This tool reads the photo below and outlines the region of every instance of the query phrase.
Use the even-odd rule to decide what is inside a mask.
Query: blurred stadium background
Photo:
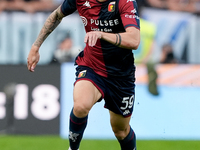
[[[167,5],[168,0],[165,1],[165,6],[156,5],[159,0],[147,0],[145,4],[149,1],[149,5],[140,6],[141,28],[141,44],[137,51],[133,51],[136,63],[136,96],[133,117],[132,115],[131,123],[137,135],[138,142],[138,149],[142,150],[151,149],[155,150],[166,149],[178,150],[183,149],[193,150],[200,149],[200,97],[200,20],[199,14],[200,6],[200,1],[177,1],[180,5],[176,4],[176,8]],[[5,1],[0,1],[0,150],[15,150],[22,149],[26,150],[55,149],[68,149],[68,118],[72,105],[72,94],[74,78],[74,66],[72,61],[65,62],[61,63],[55,62],[54,54],[60,42],[69,34],[72,41],[73,56],[84,47],[83,39],[85,34],[84,30],[84,26],[79,16],[75,13],[65,18],[59,26],[48,38],[42,46],[40,51],[41,57],[39,64],[33,74],[27,71],[26,64],[27,56],[31,46],[38,34],[44,22],[52,10],[63,1],[56,1],[46,10],[39,10],[15,9],[11,7],[5,7]],[[116,142],[109,123],[109,118],[107,110],[103,108],[104,103],[102,102],[94,106],[90,113],[88,126],[85,132],[84,139],[81,149],[119,149],[118,143]],[[163,54],[163,46],[167,44],[172,47],[169,59],[173,58],[174,62],[165,62],[161,61]]]

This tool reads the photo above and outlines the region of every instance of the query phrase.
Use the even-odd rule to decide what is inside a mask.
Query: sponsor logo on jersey
[[[87,19],[85,17],[81,16],[80,16],[85,27],[86,25],[87,27]]]
[[[78,76],[78,78],[85,77],[87,70],[84,70],[80,72]]]
[[[87,0],[83,5],[84,6],[91,8],[90,4]]]
[[[110,12],[114,12],[115,10],[115,3],[117,2],[114,1],[112,2],[110,2],[108,6],[108,11]]]
[[[87,24],[99,26],[103,28],[100,29],[95,27],[91,27],[91,31],[101,31],[108,32],[112,32],[112,28],[110,27],[119,25],[119,19],[103,20],[93,19],[87,20],[86,17],[82,16],[80,16],[84,25],[85,26],[89,25]]]
[[[91,25],[96,24],[94,25],[104,27],[100,29],[98,28],[91,27],[91,30],[94,31],[101,31],[108,32],[112,32],[112,28],[111,27],[113,26],[117,26],[119,24],[119,20],[117,19],[111,20],[113,19],[109,20],[98,20],[90,19],[90,23]]]
[[[131,13],[135,14],[137,12],[136,9],[132,9],[134,10],[131,10]]]
[[[91,31],[97,31],[108,32],[112,32],[112,29],[108,28],[98,29],[100,28],[95,28],[91,27]]]
[[[125,17],[128,18],[136,19],[140,19],[140,17],[136,15],[133,15],[125,14]]]
[[[114,26],[119,24],[119,20],[118,19],[110,20],[98,20],[90,19],[91,26],[93,24],[94,24],[98,26]]]

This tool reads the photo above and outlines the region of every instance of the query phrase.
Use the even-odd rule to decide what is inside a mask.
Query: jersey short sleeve
[[[122,21],[123,24],[125,29],[128,27],[133,26],[139,29],[140,29],[140,19],[138,13],[137,3],[136,0],[119,0],[119,10]]]
[[[61,10],[64,15],[66,15],[66,16],[71,14],[77,10],[76,5],[76,0],[66,0],[62,3],[61,8]]]

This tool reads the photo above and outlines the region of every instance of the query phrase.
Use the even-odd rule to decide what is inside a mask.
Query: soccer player
[[[86,34],[84,40],[86,44],[85,49],[76,57],[75,64],[77,65],[76,72],[76,80],[74,86],[73,96],[74,104],[70,115],[69,134],[69,141],[70,145],[69,150],[78,150],[87,122],[89,112],[93,105],[103,99],[105,100],[105,108],[109,109],[111,127],[114,133],[121,146],[121,150],[136,150],[136,137],[134,132],[129,123],[130,121],[133,110],[135,95],[135,72],[134,59],[132,51],[138,48],[140,41],[140,29],[138,13],[136,0],[66,0],[54,11],[53,11],[47,19],[36,40],[33,44],[29,53],[27,61],[27,66],[30,71],[33,72],[39,60],[39,48],[48,36],[60,23],[63,17],[69,15],[77,10],[85,26]]]

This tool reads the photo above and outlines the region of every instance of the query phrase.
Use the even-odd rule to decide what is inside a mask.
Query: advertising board
[[[60,65],[50,66],[37,66],[36,70],[32,73],[28,71],[26,65],[18,65],[14,66],[4,65],[0,67],[0,127],[0,131],[5,133],[26,134],[59,134],[60,110]]]

